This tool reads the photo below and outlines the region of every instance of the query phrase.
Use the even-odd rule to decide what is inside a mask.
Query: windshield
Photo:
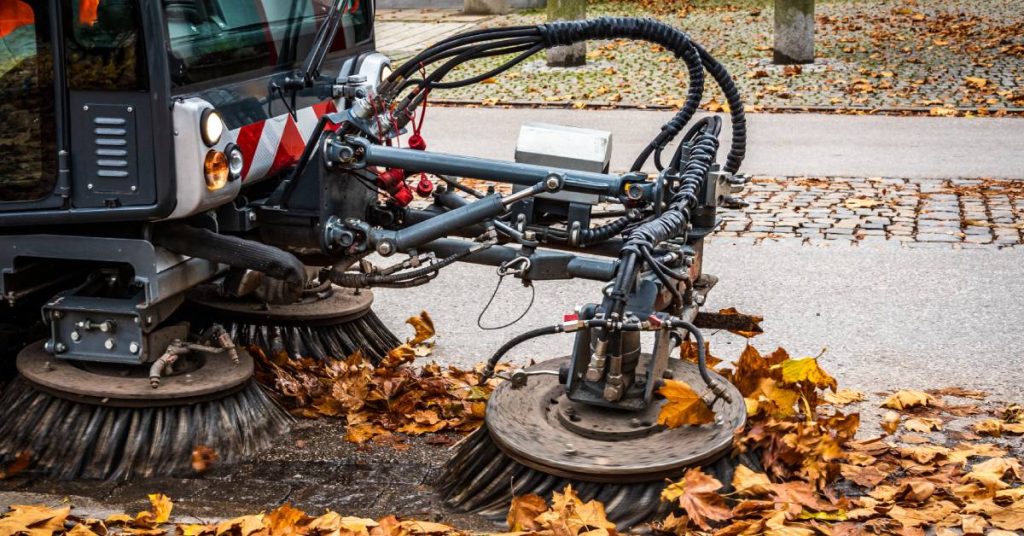
[[[170,44],[170,59],[172,79],[176,86],[188,85],[270,67],[289,68],[302,61],[311,49],[317,30],[326,18],[334,2],[330,0],[163,0]],[[341,51],[366,42],[371,37],[370,0],[346,0],[342,7],[344,15],[331,51]]]

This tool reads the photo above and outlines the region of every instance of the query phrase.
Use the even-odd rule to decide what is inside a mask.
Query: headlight
[[[220,141],[225,129],[225,125],[220,115],[213,108],[208,108],[202,113],[200,129],[202,138],[205,144],[209,147],[213,147]]]
[[[206,182],[209,191],[216,191],[221,189],[227,184],[230,177],[230,171],[227,157],[223,152],[215,150],[210,150],[207,154],[204,163],[204,170]]]
[[[244,156],[241,150],[237,145],[229,144],[225,152],[226,153],[230,177],[232,181],[237,180],[241,178],[245,163]]]

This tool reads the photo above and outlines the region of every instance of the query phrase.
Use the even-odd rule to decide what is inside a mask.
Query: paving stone
[[[916,237],[918,241],[923,242],[959,242],[959,238],[952,235],[946,234],[925,234],[919,233]]]

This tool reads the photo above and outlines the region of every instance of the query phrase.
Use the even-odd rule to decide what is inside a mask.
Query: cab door
[[[62,15],[66,86],[68,91],[68,124],[70,135],[72,190],[72,203],[75,208],[109,208],[151,205],[156,201],[154,174],[154,119],[146,52],[143,43],[140,7],[138,0],[72,0],[59,2],[65,11]]]
[[[55,66],[61,63],[54,49],[53,30],[58,20],[46,1],[0,0],[0,126],[0,213],[6,212],[61,207],[67,204],[68,176],[59,172],[63,145],[60,141],[60,127],[58,119],[62,113],[62,95],[58,88]]]

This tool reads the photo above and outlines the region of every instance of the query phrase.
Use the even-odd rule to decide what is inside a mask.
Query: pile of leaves
[[[431,363],[418,368],[412,365],[415,358],[429,355],[435,331],[430,315],[424,312],[406,321],[415,329],[415,335],[405,343],[394,349],[376,367],[359,352],[341,360],[289,359],[285,353],[273,356],[266,355],[257,348],[251,349],[257,361],[257,375],[295,415],[308,418],[325,417],[345,417],[347,424],[346,440],[360,444],[371,440],[404,448],[400,434],[417,435],[444,431],[469,432],[482,424],[487,399],[495,384],[482,382],[480,373]]]
[[[54,508],[39,506],[12,505],[7,513],[0,516],[0,535],[13,535],[50,536],[56,534],[71,536],[104,536],[118,534],[137,536],[162,536],[170,533],[179,536],[423,536],[458,533],[451,527],[437,523],[415,520],[402,520],[392,515],[379,520],[344,516],[330,510],[318,517],[310,516],[286,503],[271,512],[245,516],[208,524],[168,524],[174,506],[170,498],[161,494],[150,494],[151,510],[139,513],[135,516],[116,514],[103,519],[83,518],[72,515],[70,507]]]
[[[994,412],[993,417],[975,421],[968,432],[936,434],[936,443],[924,435],[941,430],[951,420],[985,414],[984,410],[972,404],[947,404],[944,396],[981,400],[986,394],[954,387],[927,392],[909,390],[896,392],[880,405],[887,410],[880,425],[888,436],[854,440],[860,421],[858,413],[844,414],[838,408],[866,399],[863,393],[838,388],[837,381],[820,368],[817,358],[792,359],[782,348],[765,356],[749,345],[731,369],[722,371],[744,395],[749,419],[746,431],[735,439],[736,451],[757,463],[739,466],[730,482],[720,482],[697,468],[688,470],[682,479],[667,486],[661,498],[679,506],[679,513],[662,521],[656,528],[679,535],[705,533],[720,535],[759,534],[809,535],[814,534],[926,534],[926,529],[941,534],[1011,534],[1024,529],[1024,476],[1020,461],[999,445],[984,441],[982,436],[1024,435],[1024,407],[1015,404]],[[669,399],[661,416],[675,416],[683,407],[685,419],[663,420],[669,425],[709,423],[699,396],[669,382],[661,392]],[[696,353],[692,345],[683,349],[683,359],[692,359]]]

